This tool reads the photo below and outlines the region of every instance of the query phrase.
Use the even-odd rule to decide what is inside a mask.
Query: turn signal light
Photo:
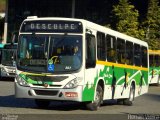
[[[65,92],[65,96],[68,97],[78,97],[78,93],[76,92]]]

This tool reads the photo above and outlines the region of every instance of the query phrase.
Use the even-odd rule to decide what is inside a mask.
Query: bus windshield
[[[4,65],[9,66],[13,66],[13,61],[15,57],[16,51],[16,49],[3,49],[2,51],[2,55],[1,64]]]
[[[82,61],[82,36],[78,35],[21,35],[19,38],[19,43],[17,61],[17,67],[20,69],[29,71],[40,72],[52,73],[55,72],[65,72],[77,70],[81,67]]]
[[[160,65],[160,55],[149,55],[149,60],[150,60],[149,64],[150,66],[159,67]]]

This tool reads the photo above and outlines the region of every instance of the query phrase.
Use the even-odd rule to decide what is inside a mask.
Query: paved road
[[[129,117],[128,114],[153,114],[151,115],[156,114],[160,115],[160,87],[152,86],[149,87],[149,92],[146,94],[142,96],[136,98],[133,106],[129,106],[119,105],[116,104],[116,101],[105,101],[104,105],[100,107],[101,108],[97,111],[91,111],[87,110],[83,107],[82,107],[80,103],[66,102],[52,102],[52,103],[48,109],[38,109],[34,103],[34,100],[28,99],[16,99],[14,96],[14,83],[11,79],[11,81],[7,81],[3,80],[4,81],[0,81],[0,120],[1,118],[5,120],[6,116],[9,117],[12,119],[17,117],[18,114],[19,118],[18,120],[22,117],[23,119],[28,117],[29,116],[34,119],[45,118],[45,119],[53,117],[53,113],[55,117],[56,115],[56,120],[60,120],[67,117],[71,117],[68,119],[82,119],[82,120],[90,116],[91,116],[97,120],[100,117],[102,120],[102,116],[111,118],[116,117],[121,118],[125,117],[123,118],[129,119],[126,117]],[[13,115],[15,115],[16,116],[11,116]],[[11,115],[9,116],[6,115]]]

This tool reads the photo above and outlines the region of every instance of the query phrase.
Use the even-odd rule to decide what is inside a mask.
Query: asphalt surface
[[[5,120],[27,120],[31,119],[38,120],[44,120],[42,119],[48,120],[52,119],[61,120],[88,120],[90,119],[95,120],[102,119],[107,120],[124,119],[122,120],[129,119],[148,119],[159,120],[160,118],[160,87],[155,86],[151,86],[149,87],[149,91],[147,94],[140,96],[136,98],[135,99],[133,106],[131,106],[117,105],[116,100],[111,100],[105,101],[103,105],[101,106],[99,110],[95,111],[91,111],[87,110],[86,109],[81,103],[71,102],[61,102],[53,101],[49,107],[50,108],[44,109],[40,109],[35,105],[34,100],[30,99],[16,99],[14,96],[14,84],[13,79],[2,79],[4,80],[0,80],[0,119]]]

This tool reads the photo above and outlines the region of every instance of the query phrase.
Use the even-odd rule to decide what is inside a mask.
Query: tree
[[[0,17],[0,42],[2,42],[2,39],[4,31],[4,18]]]
[[[153,49],[159,49],[160,47],[160,42],[159,44],[160,40],[160,6],[158,6],[159,2],[158,0],[149,0],[148,10],[147,14],[146,19],[143,23],[146,36],[146,40],[148,43],[150,48]]]
[[[6,0],[0,0],[0,11],[2,14],[5,10],[6,2]]]
[[[128,3],[128,0],[120,0],[118,5],[114,5],[113,8],[113,12],[115,16],[116,20],[116,30],[120,32],[124,33],[130,36],[142,39],[144,36],[144,31],[141,29],[139,29],[139,21],[138,23],[139,12],[135,9],[134,5],[131,5],[129,1]]]

